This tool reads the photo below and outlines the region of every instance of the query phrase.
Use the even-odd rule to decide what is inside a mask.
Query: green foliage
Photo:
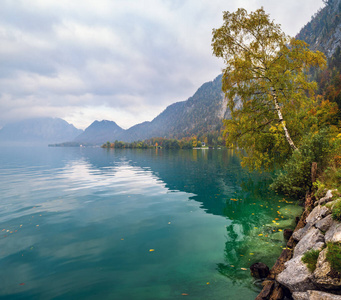
[[[313,101],[313,97],[316,87],[316,83],[308,81],[306,70],[313,66],[321,67],[326,63],[323,53],[309,50],[308,45],[302,41],[287,37],[281,30],[280,26],[272,21],[262,8],[248,14],[245,9],[239,9],[235,13],[225,12],[223,27],[213,30],[212,48],[215,55],[223,58],[226,66],[224,70],[222,88],[226,95],[231,112],[232,119],[224,121],[228,147],[236,147],[245,151],[246,155],[243,159],[243,164],[253,169],[269,169],[277,163],[285,160],[300,141],[308,126],[304,121],[307,111]]]
[[[303,254],[302,261],[307,264],[307,266],[310,272],[314,272],[315,268],[316,270],[316,265],[320,252],[320,250],[316,250],[314,249],[310,250]]]
[[[332,210],[332,218],[337,221],[341,221],[341,201],[337,201]]]
[[[341,273],[341,244],[339,243],[327,243],[327,249],[326,259],[330,264],[332,269],[340,273]]]
[[[311,133],[305,136],[298,151],[295,151],[288,161],[286,162],[281,171],[277,172],[277,176],[270,187],[285,194],[297,197],[303,197],[308,189],[312,187],[311,178],[311,168],[312,162],[317,162],[318,167],[322,167],[326,165],[330,154],[334,151],[335,144],[330,142],[335,134],[329,129],[324,129],[316,133]]]

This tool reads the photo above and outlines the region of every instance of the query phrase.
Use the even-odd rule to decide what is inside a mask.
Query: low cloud
[[[71,122],[77,127],[84,128],[96,119],[108,119],[116,121],[119,125],[126,128],[145,120],[150,120],[173,102],[187,100],[201,84],[215,78],[223,66],[223,62],[213,57],[211,49],[211,31],[222,24],[222,11],[227,10],[233,11],[242,6],[253,11],[262,5],[275,21],[283,24],[282,28],[291,35],[295,35],[317,9],[323,5],[322,0],[307,0],[278,3],[268,0],[242,1],[198,0],[152,0],[144,1],[132,0],[102,1],[35,0],[29,1],[21,0],[13,2],[5,0],[0,13],[0,113],[0,127],[10,121],[39,116],[61,117]]]

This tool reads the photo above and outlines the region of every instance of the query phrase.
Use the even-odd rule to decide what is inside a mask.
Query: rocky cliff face
[[[326,0],[326,6],[313,16],[311,21],[304,26],[296,37],[307,42],[313,50],[318,50],[323,52],[328,56],[326,57],[331,57],[335,52],[337,48],[341,45],[341,26],[340,22],[341,4],[341,0]]]

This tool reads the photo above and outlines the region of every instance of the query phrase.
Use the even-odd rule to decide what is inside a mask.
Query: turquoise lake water
[[[261,261],[272,266],[285,244],[281,230],[294,226],[294,219],[302,209],[282,196],[271,193],[267,190],[267,176],[248,173],[240,167],[239,159],[229,150],[109,150],[98,148],[19,148],[1,147],[0,152],[0,204],[0,299],[232,299],[254,299],[260,289],[259,283],[250,276],[249,265]]]

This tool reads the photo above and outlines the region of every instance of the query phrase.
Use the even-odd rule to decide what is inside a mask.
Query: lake
[[[1,199],[0,222],[0,299],[232,299],[254,299],[260,290],[260,284],[250,276],[249,265],[261,261],[272,266],[285,245],[282,229],[294,227],[294,219],[302,210],[291,200],[267,191],[269,174],[250,174],[240,167],[240,161],[233,152],[225,149],[217,150],[138,150],[89,148],[1,147],[0,152],[0,183]]]

